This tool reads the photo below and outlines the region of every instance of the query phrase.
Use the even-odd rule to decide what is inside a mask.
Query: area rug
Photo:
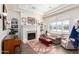
[[[43,54],[48,52],[52,50],[52,49],[56,47],[52,45],[51,44],[48,48],[47,46],[43,44],[38,41],[32,40],[33,41],[29,41],[28,44],[35,52],[39,54]]]

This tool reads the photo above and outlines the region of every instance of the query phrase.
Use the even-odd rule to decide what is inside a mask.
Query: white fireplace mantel
[[[22,33],[21,34],[23,42],[26,43],[28,39],[28,33],[35,33],[36,34],[36,38],[34,39],[38,39],[39,34],[38,36],[39,30],[39,26],[33,25],[26,25],[21,27],[21,31]]]

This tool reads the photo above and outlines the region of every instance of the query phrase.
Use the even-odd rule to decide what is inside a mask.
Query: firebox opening
[[[36,35],[35,33],[28,33],[28,40],[30,40],[35,39]]]

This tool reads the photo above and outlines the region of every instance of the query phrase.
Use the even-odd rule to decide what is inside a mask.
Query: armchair
[[[66,49],[75,49],[73,45],[73,42],[68,38],[70,37],[65,37],[67,38],[62,38],[61,41],[61,46],[65,48]],[[73,39],[72,38],[72,40],[73,40]]]

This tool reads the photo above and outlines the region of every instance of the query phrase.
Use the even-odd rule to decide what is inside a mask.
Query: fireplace
[[[23,26],[21,30],[22,36],[21,34],[21,39],[23,39],[23,43],[27,43],[28,40],[33,40],[31,39],[37,40],[38,40],[38,39],[40,35],[40,29],[36,26],[38,25],[25,25],[27,26]]]
[[[36,34],[34,33],[28,33],[28,40],[31,40],[36,38]]]

